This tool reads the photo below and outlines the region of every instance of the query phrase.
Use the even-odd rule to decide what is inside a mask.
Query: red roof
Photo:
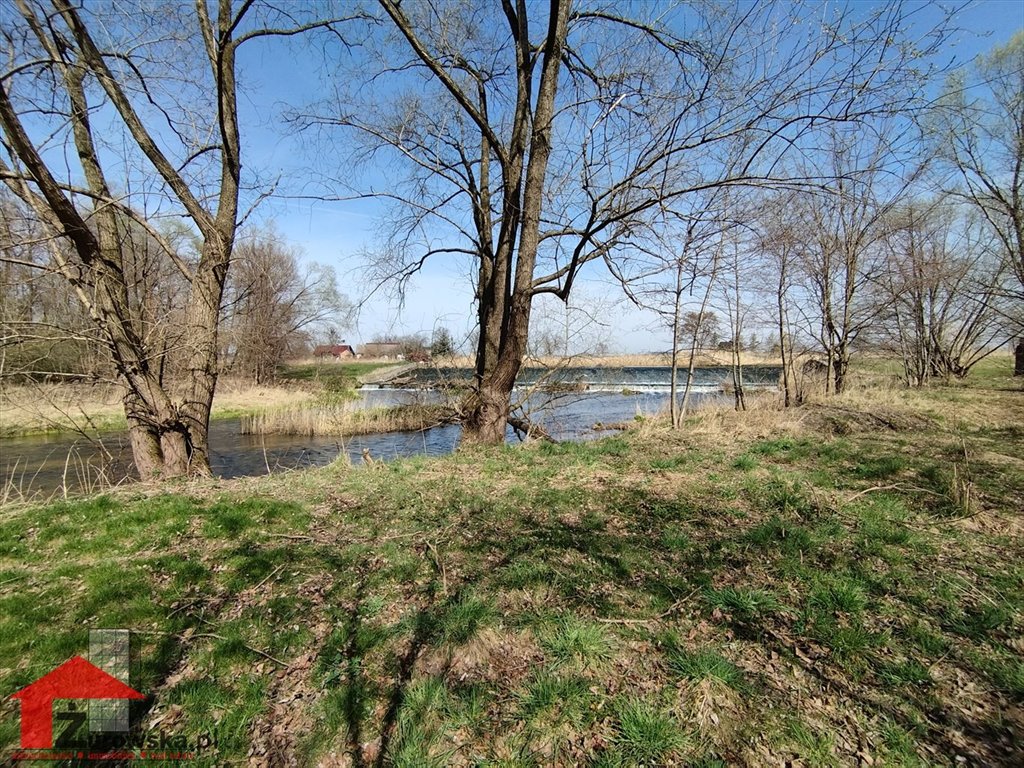
[[[75,656],[29,685],[23,688],[13,695],[14,699],[44,698],[53,699],[144,699],[145,695],[136,691],[121,681],[79,656]]]

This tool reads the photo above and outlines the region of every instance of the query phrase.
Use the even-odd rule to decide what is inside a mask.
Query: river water
[[[551,377],[526,368],[513,398],[524,398],[530,417],[557,439],[591,439],[608,433],[596,428],[659,413],[667,409],[669,386],[667,367],[570,369]],[[212,472],[223,478],[257,475],[280,470],[325,465],[346,454],[353,463],[360,463],[366,451],[372,458],[387,460],[416,454],[439,455],[454,450],[461,430],[456,424],[415,432],[384,433],[343,438],[282,435],[243,435],[239,419],[211,421],[210,442]],[[125,433],[112,432],[88,440],[80,436],[58,435],[0,439],[0,479],[8,489],[7,498],[48,496],[66,489],[70,492],[95,489],[132,478],[131,454]],[[437,388],[441,380],[449,383],[469,379],[468,371],[420,369],[401,379],[401,385],[360,389],[361,405],[375,407],[440,399]],[[695,371],[693,403],[722,397],[722,384],[728,377],[728,369],[710,368]],[[747,370],[748,385],[758,387],[773,386],[777,381],[778,369],[756,368]],[[510,429],[507,437],[511,441],[518,439]],[[566,387],[585,391],[561,392]]]

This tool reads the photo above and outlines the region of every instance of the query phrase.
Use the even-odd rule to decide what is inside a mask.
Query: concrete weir
[[[418,368],[419,363],[408,363],[380,369],[378,369],[358,378],[359,386],[380,386],[388,383]]]

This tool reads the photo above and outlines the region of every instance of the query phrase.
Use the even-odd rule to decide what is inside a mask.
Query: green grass
[[[914,395],[941,410],[950,395],[993,405],[984,423],[875,431],[852,427],[841,437],[813,432],[813,409],[759,440],[663,430],[646,422],[635,431],[588,443],[474,449],[352,470],[339,465],[303,473],[183,486],[162,493],[130,488],[91,498],[6,508],[0,516],[0,688],[4,697],[86,648],[89,627],[124,626],[138,631],[134,685],[151,696],[147,715],[188,736],[216,725],[223,738],[197,765],[245,763],[274,718],[283,719],[280,753],[302,766],[335,759],[361,765],[759,765],[770,759],[808,765],[852,765],[861,749],[878,765],[954,765],[950,722],[974,763],[997,766],[1023,738],[1015,719],[999,715],[1024,701],[1024,672],[1017,648],[1024,624],[1024,547],[1011,522],[1024,504],[1024,474],[1019,466],[1024,430],[991,421],[1014,412],[999,390],[963,387]],[[977,514],[962,521],[948,513],[953,463],[967,448]],[[17,706],[0,704],[0,740],[9,747],[18,737]]]
[[[396,366],[391,362],[325,362],[308,364],[288,364],[281,366],[277,372],[278,378],[283,381],[311,383],[319,383],[328,391],[340,391],[354,388],[360,378],[379,370]]]
[[[826,614],[861,614],[868,605],[867,594],[862,584],[853,578],[829,574],[815,580],[810,592],[809,604],[813,609]]]
[[[716,680],[731,688],[739,690],[745,686],[744,674],[737,666],[720,654],[710,649],[691,651],[680,648],[671,648],[667,655],[669,668],[682,678],[695,681]]]
[[[571,618],[562,618],[543,630],[541,637],[541,646],[557,667],[563,665],[583,669],[600,667],[612,657],[612,645],[608,633],[600,625]]]
[[[613,742],[620,754],[632,765],[664,765],[673,753],[683,747],[686,742],[683,734],[678,725],[670,715],[646,701],[639,699],[627,699],[619,704],[616,711],[617,719]]]
[[[535,728],[553,728],[565,723],[580,729],[589,721],[593,706],[597,701],[597,697],[589,690],[590,684],[585,678],[573,675],[565,676],[541,670],[520,695],[519,712],[525,722]]]
[[[705,602],[711,607],[726,613],[740,624],[755,624],[759,621],[766,618],[781,608],[779,601],[771,594],[761,589],[728,587],[716,590],[708,590],[705,595]]]

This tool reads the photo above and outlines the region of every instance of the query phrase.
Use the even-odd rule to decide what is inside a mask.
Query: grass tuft
[[[641,699],[627,699],[617,706],[617,724],[614,743],[629,765],[644,765],[655,766],[665,764],[673,752],[682,748],[686,742],[683,734],[673,718],[658,708]]]
[[[669,667],[676,674],[683,678],[695,681],[716,680],[735,690],[740,690],[745,686],[744,674],[737,666],[717,652],[709,649],[691,651],[681,648],[671,648],[667,654]]]
[[[567,665],[581,669],[598,669],[613,657],[612,644],[607,632],[600,625],[570,617],[561,617],[549,631],[542,633],[540,640],[542,648],[556,666]]]
[[[781,609],[781,605],[773,595],[763,590],[731,587],[726,587],[718,590],[711,589],[706,591],[704,598],[708,605],[730,614],[735,621],[747,624],[754,623],[772,614]]]

